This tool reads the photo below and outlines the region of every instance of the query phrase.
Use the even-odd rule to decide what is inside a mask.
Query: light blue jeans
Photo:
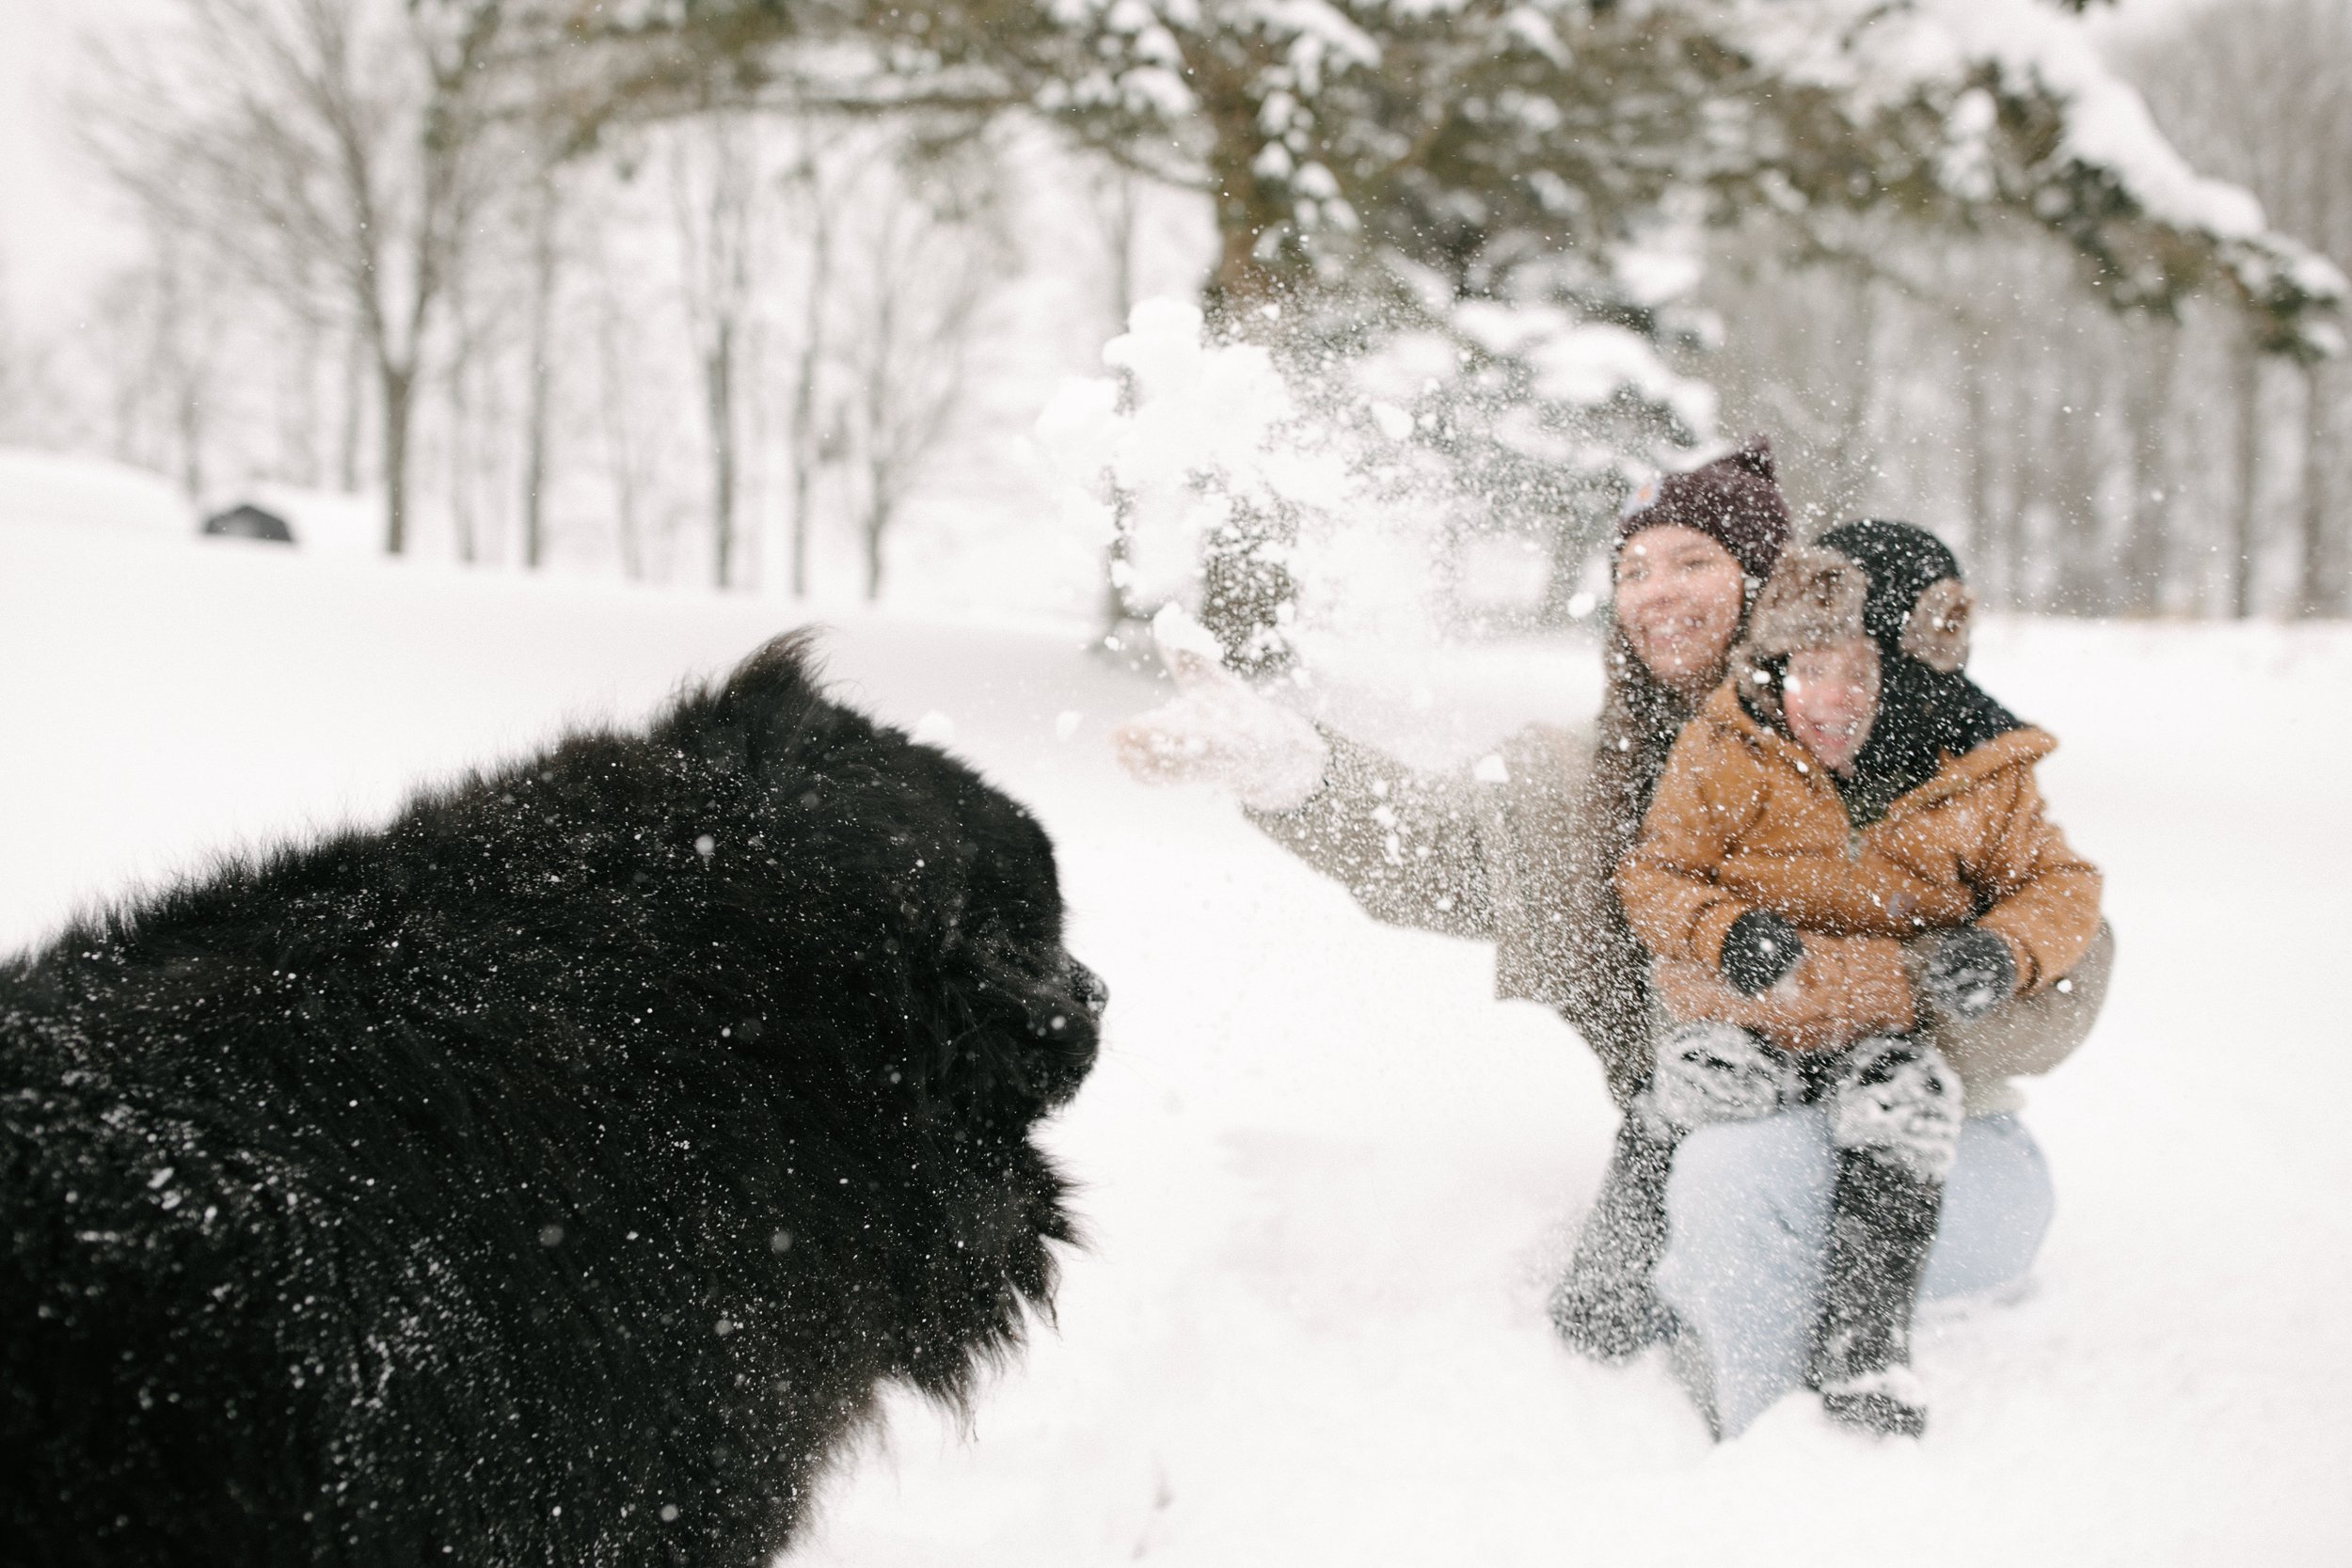
[[[1680,1323],[1697,1331],[1678,1351],[1703,1357],[1721,1436],[1731,1437],[1802,1381],[1816,1317],[1836,1162],[1824,1111],[1809,1107],[1698,1128],[1676,1151],[1666,1191],[1668,1239],[1655,1275],[1656,1290]],[[2024,1279],[2047,1229],[2055,1203],[2042,1151],[2014,1115],[1996,1113],[1966,1119],[1945,1191],[1940,1226],[1921,1280],[1922,1300],[1998,1291]]]

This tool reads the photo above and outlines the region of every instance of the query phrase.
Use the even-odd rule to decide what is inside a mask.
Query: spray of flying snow
[[[1039,445],[1084,499],[1101,538],[1124,535],[1123,557],[1114,566],[1114,585],[1128,604],[1145,614],[1169,602],[1199,608],[1203,562],[1222,534],[1247,514],[1295,519],[1295,536],[1268,547],[1299,585],[1298,616],[1331,628],[1369,623],[1397,631],[1419,620],[1426,606],[1403,585],[1431,559],[1430,519],[1396,503],[1416,475],[1410,414],[1368,397],[1353,409],[1300,395],[1263,344],[1209,341],[1198,308],[1163,298],[1137,306],[1127,332],[1107,344],[1103,358],[1120,378],[1072,380],[1055,394],[1038,421]]]
[[[1669,369],[1645,339],[1552,304],[1453,303],[1448,309],[1391,312],[1399,325],[1382,332],[1381,313],[1366,306],[1370,345],[1357,352],[1217,340],[1190,303],[1160,298],[1141,303],[1103,356],[1113,375],[1066,381],[1038,419],[1036,439],[1089,532],[1121,543],[1112,582],[1130,610],[1146,617],[1166,604],[1200,609],[1205,560],[1250,519],[1281,518],[1280,539],[1257,547],[1296,585],[1288,635],[1302,646],[1323,638],[1429,641],[1447,624],[1464,545],[1514,535],[1534,546],[1577,516],[1609,512],[1626,484],[1648,471],[1655,452],[1609,433],[1591,411],[1634,404],[1668,411],[1663,423],[1687,437],[1712,425],[1712,393]],[[1531,564],[1544,566],[1549,548],[1529,548]]]

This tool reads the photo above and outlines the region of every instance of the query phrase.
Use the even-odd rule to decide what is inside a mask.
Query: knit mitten
[[[1671,1136],[1679,1137],[1706,1125],[1758,1118],[1797,1101],[1804,1086],[1797,1062],[1743,1028],[1719,1022],[1699,1022],[1675,1027],[1659,1043],[1650,1082],[1636,1101],[1631,1114],[1664,1125]]]
[[[1800,934],[1784,917],[1761,907],[1747,910],[1735,920],[1724,937],[1717,965],[1725,981],[1743,995],[1755,996],[1770,989],[1794,969],[1804,952]]]
[[[2014,992],[2017,968],[2006,941],[1995,933],[1973,925],[1948,931],[1936,942],[1922,969],[1919,983],[1931,1006],[1950,1018],[1964,1021],[1978,1018]]]
[[[1163,661],[1179,691],[1175,699],[1118,727],[1111,736],[1115,752],[1129,774],[1147,784],[1210,782],[1230,787],[1247,807],[1268,812],[1289,811],[1303,805],[1321,784],[1329,760],[1329,746],[1309,720],[1273,703],[1222,665],[1215,640],[1178,607],[1170,604],[1153,619],[1154,637]]]

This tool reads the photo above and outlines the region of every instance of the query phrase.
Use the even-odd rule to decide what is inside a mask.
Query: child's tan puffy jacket
[[[1893,802],[1879,821],[1856,832],[1835,786],[1799,746],[1752,719],[1727,682],[1677,739],[1635,848],[1619,866],[1616,880],[1627,920],[1653,954],[1657,997],[1674,1021],[1720,1020],[1749,1027],[1788,1051],[1836,1049],[1872,1033],[1910,1031],[1920,1023],[1904,941],[1972,921],[2004,939],[2015,959],[2020,995],[2032,995],[2070,973],[2099,933],[2101,878],[2045,817],[2032,766],[2057,745],[2046,732],[2029,727],[2010,731],[1957,758]],[[1726,932],[1744,911],[1768,907],[1804,932],[1805,956],[1793,974],[1760,996],[1744,997],[1722,980],[1717,967]]]

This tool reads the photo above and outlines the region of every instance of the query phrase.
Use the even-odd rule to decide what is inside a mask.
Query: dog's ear
[[[809,627],[776,636],[742,660],[730,674],[718,695],[719,708],[760,727],[793,726],[805,719],[811,709],[826,704],[816,680],[818,633]]]

